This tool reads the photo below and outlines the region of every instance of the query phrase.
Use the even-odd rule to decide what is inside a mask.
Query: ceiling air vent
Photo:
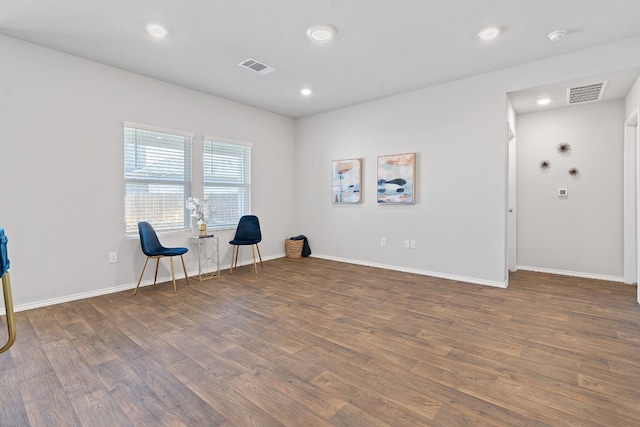
[[[260,62],[252,58],[250,58],[245,60],[238,64],[243,67],[251,70],[259,74],[264,75],[268,74],[276,70],[276,69],[270,66]]]
[[[588,102],[599,101],[602,96],[607,83],[606,81],[602,82],[579,86],[573,87],[567,89],[567,103],[571,105],[571,104],[575,104]]]

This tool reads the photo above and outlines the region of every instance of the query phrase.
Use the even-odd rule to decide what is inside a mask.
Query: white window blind
[[[204,196],[210,206],[211,214],[208,220],[208,226],[220,228],[235,227],[241,216],[251,213],[251,144],[217,140],[209,137],[204,137]]]
[[[190,227],[190,217],[184,203],[190,194],[191,182],[191,147],[193,135],[177,131],[162,130],[141,125],[125,123],[124,132],[125,198],[125,233],[130,234],[138,233],[137,224],[141,221],[148,221],[157,231],[184,229]]]

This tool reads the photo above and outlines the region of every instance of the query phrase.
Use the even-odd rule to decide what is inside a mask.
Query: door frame
[[[516,247],[517,242],[516,221],[516,135],[511,123],[507,122],[507,154],[508,160],[507,175],[507,209],[508,207],[507,217],[507,278],[509,272],[513,272],[517,271]]]
[[[637,282],[638,274],[638,269],[640,265],[640,238],[639,233],[640,213],[637,206],[639,197],[640,183],[638,173],[640,169],[640,135],[639,130],[640,112],[638,108],[625,122],[624,133],[624,282],[628,284],[632,284]],[[640,288],[638,294],[638,302],[640,302]]]

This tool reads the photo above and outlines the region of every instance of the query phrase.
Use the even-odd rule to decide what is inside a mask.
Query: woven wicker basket
[[[287,258],[300,258],[302,255],[303,246],[304,242],[303,240],[295,240],[285,239],[285,252]]]

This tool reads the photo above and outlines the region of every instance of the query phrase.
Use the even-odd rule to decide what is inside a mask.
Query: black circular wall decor
[[[550,167],[550,162],[546,160],[542,160],[544,161],[541,161],[539,166],[542,171],[547,171]]]
[[[563,142],[558,144],[557,149],[558,153],[562,154],[563,155],[567,155],[570,153],[571,149],[571,147],[569,143]]]

